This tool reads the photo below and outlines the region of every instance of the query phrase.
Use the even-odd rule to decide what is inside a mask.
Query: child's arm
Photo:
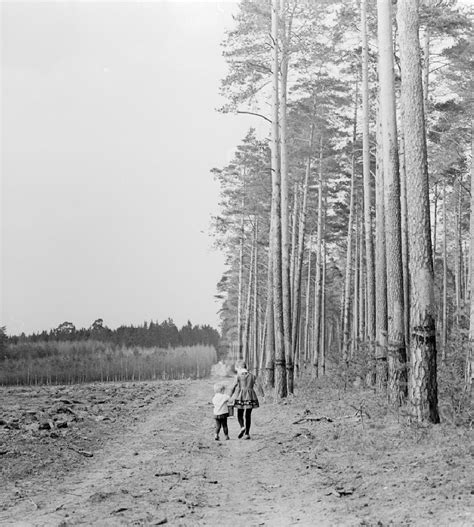
[[[238,379],[237,377],[230,391],[230,397],[231,399],[233,395],[236,388],[237,388],[238,384]]]

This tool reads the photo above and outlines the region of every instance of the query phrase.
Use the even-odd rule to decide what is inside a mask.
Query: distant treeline
[[[209,376],[212,364],[216,362],[216,351],[213,346],[201,345],[168,349],[119,346],[94,340],[68,341],[45,341],[12,343],[8,347],[0,363],[0,385],[63,384],[102,381],[132,381],[166,379],[200,378]]]
[[[99,318],[88,328],[77,329],[72,322],[64,322],[55,329],[29,335],[10,336],[6,337],[0,358],[0,360],[7,358],[9,344],[31,343],[52,341],[57,342],[65,341],[72,342],[79,342],[91,340],[112,344],[116,346],[150,348],[162,348],[160,349],[194,346],[211,346],[217,349],[220,336],[217,330],[208,325],[193,325],[190,321],[179,330],[171,318],[160,323],[156,322],[145,322],[140,326],[121,326],[113,330],[104,325],[104,320]]]

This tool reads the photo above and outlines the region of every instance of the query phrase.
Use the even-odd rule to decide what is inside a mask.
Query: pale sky
[[[48,330],[66,320],[87,328],[99,316],[110,327],[172,317],[179,326],[189,319],[194,323],[217,325],[216,284],[224,270],[223,256],[214,250],[208,233],[211,214],[217,212],[218,190],[209,169],[223,166],[252,123],[252,117],[221,115],[214,110],[223,103],[218,94],[219,82],[226,70],[219,44],[237,6],[232,2],[182,2],[125,3],[109,2],[2,2],[2,55],[1,72],[2,280],[0,325],[7,325],[7,334]]]

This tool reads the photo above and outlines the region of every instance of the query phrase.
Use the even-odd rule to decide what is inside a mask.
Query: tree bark
[[[342,328],[343,333],[342,344],[342,358],[347,368],[349,356],[350,336],[350,326],[349,322],[350,302],[351,275],[352,259],[352,236],[354,212],[355,176],[355,142],[357,134],[357,116],[358,94],[358,85],[356,81],[354,109],[352,148],[353,149],[352,156],[351,185],[350,192],[348,230],[347,239],[346,258],[345,281],[343,297],[343,305]]]
[[[275,340],[275,395],[278,400],[287,396],[287,392],[283,308],[282,271],[281,187],[280,156],[279,115],[279,58],[278,45],[279,23],[279,0],[272,0],[271,28],[272,46],[273,50],[272,57],[272,137],[272,203],[273,237],[272,241],[273,257],[272,261],[273,281],[273,305]]]
[[[382,147],[380,113],[378,109],[377,113],[376,138],[377,149],[376,156],[376,239],[375,250],[376,254],[375,263],[376,285],[376,348],[375,352],[376,376],[377,389],[382,390],[386,389],[388,371],[387,370],[387,333],[388,329],[387,308],[387,287],[386,264],[385,224],[384,203],[384,181]]]
[[[317,376],[318,372],[319,347],[320,343],[321,313],[321,270],[323,230],[323,149],[323,138],[321,134],[320,141],[318,187],[318,208],[317,231],[316,253],[315,276],[314,314],[314,338],[313,361],[313,376]]]
[[[447,327],[447,229],[446,188],[446,180],[443,178],[443,287],[442,310],[442,329],[441,333],[442,349],[442,359],[443,361],[446,355],[447,339],[448,328]]]
[[[322,257],[322,280],[321,303],[321,317],[322,321],[321,330],[321,340],[319,348],[318,369],[318,376],[324,376],[326,369],[326,329],[327,325],[326,316],[326,245],[325,240],[323,240]]]
[[[289,197],[288,182],[287,128],[287,86],[289,59],[288,42],[290,27],[287,33],[286,14],[286,0],[280,0],[282,12],[280,29],[281,39],[281,51],[280,102],[279,106],[280,128],[281,170],[281,206],[280,210],[281,216],[281,228],[282,296],[284,345],[286,369],[286,384],[288,393],[293,393],[293,377],[294,373],[292,344],[290,276],[289,249],[289,221],[288,216],[289,210],[288,195]]]
[[[301,209],[299,221],[298,244],[296,259],[294,287],[295,291],[294,297],[292,326],[294,330],[292,337],[292,342],[293,354],[295,356],[298,339],[298,333],[296,329],[299,325],[301,301],[301,281],[303,261],[304,251],[304,244],[307,213],[307,198],[310,174],[311,172],[311,157],[313,145],[314,129],[313,123],[310,130],[309,147],[303,189]]]
[[[400,191],[394,84],[392,26],[392,15],[391,0],[377,0],[379,57],[378,63],[380,92],[380,113],[382,125],[382,137],[384,184],[386,246],[388,323],[388,354],[389,398],[391,402],[401,404],[407,392],[406,351],[404,337],[404,321],[401,232]]]
[[[367,332],[369,357],[370,363],[375,357],[375,285],[374,252],[372,221],[372,190],[370,170],[369,100],[368,65],[367,18],[367,0],[361,0],[361,20],[362,42],[362,123],[363,155],[364,208],[365,255],[366,259],[367,289]]]
[[[359,287],[359,276],[360,278],[359,269],[359,237],[360,239],[359,230],[359,214],[356,206],[355,219],[354,252],[355,250],[354,259],[354,270],[353,291],[352,314],[352,337],[350,358],[352,360],[358,349],[359,312],[359,304],[360,300],[359,295],[360,288]]]
[[[474,347],[474,118],[471,122],[471,168],[470,187],[471,191],[470,210],[470,248],[469,252],[470,298],[470,313],[469,336],[469,341],[466,354],[465,383],[466,389],[471,393],[473,373]]]
[[[290,297],[291,313],[294,314],[293,308],[295,301],[295,292],[296,288],[295,277],[295,269],[297,257],[297,234],[299,225],[298,221],[299,207],[299,188],[296,182],[294,183],[293,198],[293,202],[291,226],[292,233],[291,240],[290,272],[290,286],[291,284]]]
[[[244,237],[245,233],[244,228],[244,199],[242,199],[241,212],[240,238],[239,259],[239,273],[238,294],[237,317],[237,357],[234,357],[234,359],[239,358],[237,359],[242,359],[242,306],[243,284],[243,264],[244,242]],[[245,192],[245,186],[244,189]]]
[[[402,79],[401,94],[402,113],[404,121],[407,177],[407,195],[411,289],[412,308],[411,313],[411,336],[410,353],[411,357],[410,384],[410,400],[413,416],[420,422],[424,421],[439,422],[438,405],[436,353],[434,286],[434,280],[431,239],[428,175],[423,96],[420,61],[418,0],[399,0],[397,18],[399,33],[400,58]]]
[[[304,361],[305,367],[309,359],[311,346],[310,343],[310,309],[311,305],[310,302],[311,280],[311,256],[312,240],[312,236],[310,235],[308,247],[308,265],[306,288],[306,302],[305,311],[304,350]]]
[[[400,188],[401,194],[400,198],[401,204],[401,224],[402,246],[402,262],[404,310],[404,331],[406,348],[408,348],[410,340],[410,286],[409,263],[409,252],[408,229],[407,206],[406,177],[405,154],[405,140],[403,131],[403,127],[401,124],[399,143],[400,148],[399,152],[400,166]]]
[[[253,275],[254,279],[253,290],[253,359],[253,367],[255,375],[258,376],[259,370],[259,356],[258,344],[259,340],[258,335],[258,305],[259,301],[258,280],[258,215],[255,216],[254,251],[254,266]]]

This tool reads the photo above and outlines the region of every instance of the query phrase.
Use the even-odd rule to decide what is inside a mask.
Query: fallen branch
[[[93,457],[93,453],[86,451],[77,449],[73,447],[69,446],[67,446],[67,448],[85,457]]]
[[[320,417],[312,416],[305,416],[292,423],[293,424],[297,424],[301,423],[305,421],[320,421],[324,420],[328,422],[333,422],[333,419],[329,417],[325,416],[318,416]]]
[[[180,472],[170,471],[168,472],[163,472],[154,474],[156,478],[157,477],[163,477],[175,475],[181,475]]]

